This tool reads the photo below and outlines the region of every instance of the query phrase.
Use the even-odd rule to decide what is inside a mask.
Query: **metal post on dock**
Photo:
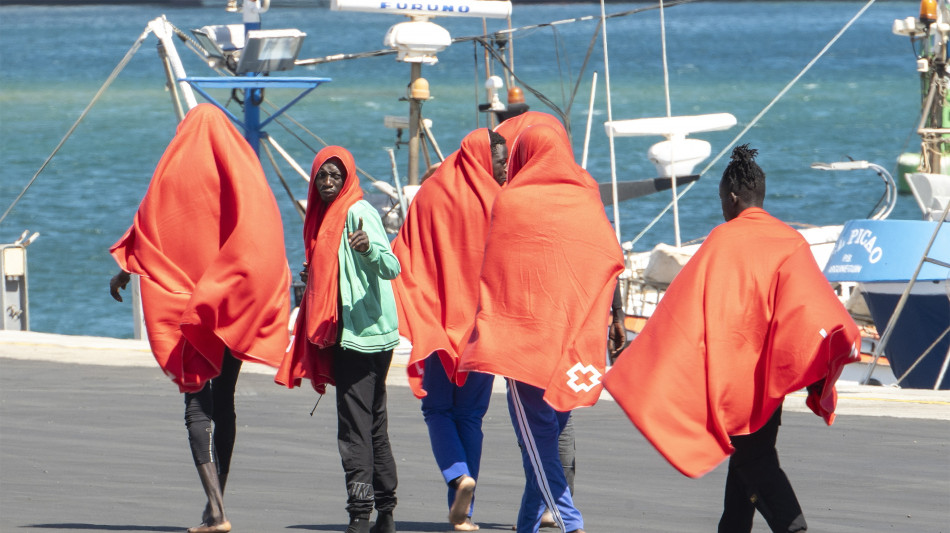
[[[29,331],[29,310],[27,258],[26,248],[39,237],[39,233],[34,232],[28,239],[29,230],[25,230],[15,242],[0,245],[0,278],[3,284],[0,293],[0,310],[4,314],[0,322],[0,330],[12,330]]]
[[[412,90],[415,86],[417,80],[421,78],[421,71],[422,65],[418,62],[410,63],[411,71],[410,90],[408,96],[409,104],[410,108],[409,113],[409,155],[407,177],[409,185],[419,185],[419,160],[420,142],[421,100],[413,95]]]

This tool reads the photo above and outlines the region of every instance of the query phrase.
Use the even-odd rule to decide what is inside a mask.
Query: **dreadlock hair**
[[[489,128],[485,128],[488,129],[490,140],[490,149],[493,153],[497,145],[506,145],[506,139],[500,134],[494,131]]]
[[[724,171],[722,176],[721,185],[726,191],[734,193],[747,203],[760,205],[765,195],[765,173],[754,160],[758,150],[749,148],[748,143],[735,147],[731,155],[731,160]]]

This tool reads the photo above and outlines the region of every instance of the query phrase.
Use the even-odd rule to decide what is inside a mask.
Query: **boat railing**
[[[885,192],[866,218],[873,220],[883,220],[887,218],[893,210],[897,201],[897,186],[896,182],[889,172],[882,166],[866,161],[845,161],[829,163],[817,162],[811,164],[811,168],[819,170],[842,170],[846,171],[853,170],[870,169],[875,171],[885,183]]]

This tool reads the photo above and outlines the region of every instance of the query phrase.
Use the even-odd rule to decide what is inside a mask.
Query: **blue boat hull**
[[[947,294],[946,281],[919,281],[915,285],[884,350],[895,376],[899,379],[950,324],[950,299]],[[881,333],[889,322],[906,284],[897,282],[885,283],[862,283],[861,287],[875,324]],[[950,349],[950,335],[946,335],[909,373],[898,385],[906,388],[933,389],[944,361]],[[939,389],[950,390],[950,372],[946,372]]]

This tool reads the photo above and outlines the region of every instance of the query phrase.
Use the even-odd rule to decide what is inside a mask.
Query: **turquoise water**
[[[106,287],[116,268],[106,249],[127,229],[156,164],[173,133],[176,123],[155,51],[156,39],[151,36],[35,184],[0,226],[0,242],[12,242],[25,228],[43,234],[29,249],[31,329],[44,332],[131,337],[130,304],[112,302]],[[919,84],[909,40],[890,34],[892,19],[916,15],[915,2],[877,2],[809,73],[741,140],[761,150],[759,160],[768,176],[767,208],[783,220],[825,225],[866,216],[883,191],[878,176],[860,172],[825,173],[809,169],[811,162],[863,158],[892,169],[900,151],[915,147]],[[241,21],[221,8],[170,9],[162,6],[2,7],[0,11],[0,210],[5,210],[47,157],[149,21],[163,13],[180,29]],[[717,153],[792,79],[863,5],[859,2],[714,2],[666,9],[672,114],[732,112],[740,123],[730,131],[701,134]],[[409,67],[388,56],[294,70],[293,75],[333,77],[290,111],[293,116],[328,142],[351,148],[359,165],[378,178],[389,179],[390,167],[385,147],[393,145],[394,132],[383,127],[383,115],[406,115],[408,106],[399,100],[409,79]],[[665,116],[658,10],[608,20],[614,119]],[[435,97],[423,109],[444,152],[452,151],[466,132],[486,122],[475,110],[476,95],[483,101],[484,66],[474,67],[472,44],[459,43],[439,54],[439,64],[422,69]],[[514,43],[517,74],[561,106],[579,71],[596,23],[558,26],[557,37],[548,27],[517,35]],[[264,28],[296,27],[308,33],[301,58],[380,49],[384,33],[399,17],[333,12],[318,8],[275,8],[264,15]],[[601,124],[606,118],[602,52],[599,37],[572,110],[575,151],[580,159],[592,69],[600,72],[588,169],[600,181],[610,180],[609,149]],[[716,187],[725,162],[720,162],[680,202],[683,241],[701,237],[721,221]],[[617,139],[619,179],[653,178],[653,168],[644,155],[654,138]],[[600,13],[597,4],[516,6],[512,24],[518,26]],[[623,240],[631,239],[669,202],[669,194],[628,201],[620,206]],[[301,262],[301,223],[274,174],[268,173],[283,210],[290,264]],[[672,219],[667,215],[636,247],[641,250],[673,240]],[[453,19],[439,21],[455,37],[482,34],[481,20]],[[301,161],[309,161],[313,154],[273,127],[270,132]],[[901,197],[892,218],[919,218],[911,197]],[[183,46],[178,48],[191,75],[207,75],[198,59]],[[292,97],[293,92],[272,91],[267,97],[279,105]],[[294,195],[304,197],[307,184],[293,177]],[[608,14],[645,6],[609,4]],[[487,21],[490,31],[503,28],[501,21]],[[528,94],[532,109],[543,110],[542,104]]]

